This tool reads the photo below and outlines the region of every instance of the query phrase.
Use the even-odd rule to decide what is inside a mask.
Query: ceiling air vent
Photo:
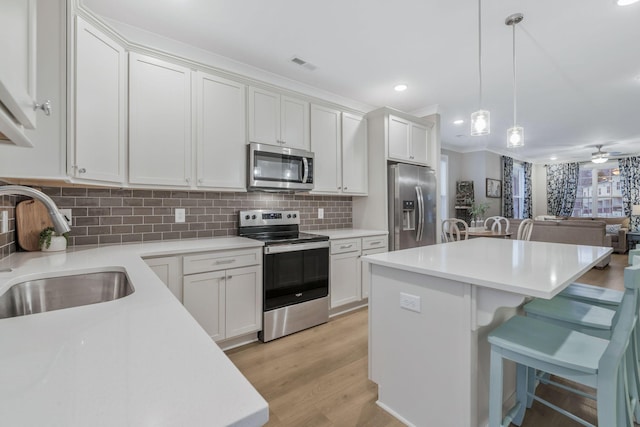
[[[317,68],[316,66],[296,56],[292,57],[290,61],[308,70],[313,71]]]

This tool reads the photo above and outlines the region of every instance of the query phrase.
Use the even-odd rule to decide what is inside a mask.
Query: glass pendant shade
[[[477,136],[486,135],[490,134],[490,112],[486,110],[479,110],[471,114],[471,136]]]
[[[508,129],[507,132],[507,148],[513,148],[520,147],[524,146],[524,131],[523,127],[515,126]]]

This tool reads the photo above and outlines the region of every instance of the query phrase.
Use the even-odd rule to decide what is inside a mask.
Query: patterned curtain
[[[577,190],[579,174],[579,163],[572,163],[547,165],[547,213],[551,215],[562,216],[571,216],[575,201]]]
[[[618,163],[620,171],[623,200],[623,205],[625,216],[631,217],[631,230],[638,230],[640,223],[640,218],[636,216],[631,216],[632,206],[635,205],[640,204],[640,157],[628,157],[619,159]]]
[[[532,183],[531,179],[532,169],[532,164],[527,162],[523,162],[524,170],[524,200],[523,215],[523,219],[532,218]]]
[[[502,216],[509,218],[513,218],[514,213],[513,204],[513,158],[506,156],[501,156],[502,164],[503,197]]]

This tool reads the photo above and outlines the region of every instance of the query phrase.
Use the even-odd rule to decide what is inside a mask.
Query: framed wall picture
[[[501,181],[496,179],[486,178],[486,197],[491,198],[500,198],[502,195],[502,185]]]

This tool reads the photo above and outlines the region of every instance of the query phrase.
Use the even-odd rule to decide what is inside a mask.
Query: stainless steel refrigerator
[[[389,248],[391,251],[429,245],[436,243],[436,180],[435,173],[431,168],[405,164],[395,164],[389,166],[388,185]]]

